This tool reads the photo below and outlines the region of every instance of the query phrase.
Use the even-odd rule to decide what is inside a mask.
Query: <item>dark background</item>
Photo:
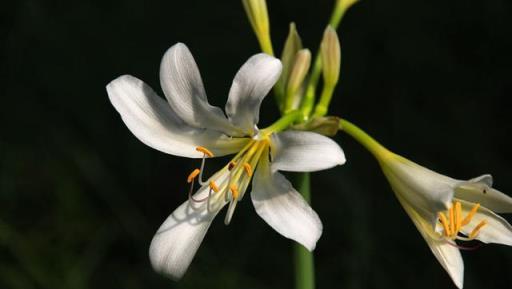
[[[177,284],[153,272],[146,255],[152,235],[171,211],[187,198],[185,177],[199,162],[166,155],[143,145],[128,131],[106,97],[105,84],[121,74],[134,74],[160,92],[158,73],[160,59],[166,49],[178,41],[188,44],[198,63],[212,104],[223,106],[234,74],[245,60],[259,50],[239,1],[40,1],[18,0],[1,7],[0,166],[0,288],[293,288],[291,242],[277,234],[256,215],[248,199],[241,203],[230,226],[224,226],[221,217],[215,221],[184,279]],[[512,195],[510,96],[512,92],[512,8],[509,0],[470,1],[366,0],[349,10],[339,29],[343,53],[341,81],[330,110],[359,124],[391,149],[423,165],[456,178],[465,179],[492,172],[497,188]],[[372,157],[342,132],[335,139],[342,145],[349,160],[345,166],[313,174],[313,206],[324,222],[324,233],[316,249],[318,288],[455,288],[397,201]],[[275,49],[280,52],[290,21],[295,21],[306,46],[315,51],[334,1],[307,1],[281,0],[268,3]],[[465,288],[511,288],[512,248],[487,244],[474,252],[463,252],[466,267]],[[269,124],[277,118],[270,96],[263,105],[260,127]]]

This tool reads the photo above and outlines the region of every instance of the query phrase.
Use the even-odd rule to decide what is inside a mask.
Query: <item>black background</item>
[[[126,128],[108,100],[104,85],[121,74],[134,74],[159,91],[158,66],[165,49],[179,41],[187,44],[197,60],[211,102],[223,107],[232,78],[242,63],[259,49],[239,1],[37,1],[19,0],[1,7],[0,165],[0,288],[293,288],[291,242],[274,232],[255,213],[248,199],[241,203],[230,226],[224,226],[220,218],[214,222],[183,281],[176,283],[153,273],[146,254],[152,235],[168,214],[186,199],[185,175],[198,165],[197,161],[165,155],[142,144]],[[512,91],[512,8],[509,0],[470,1],[366,0],[350,9],[338,30],[342,44],[341,81],[330,111],[354,121],[394,151],[432,169],[456,178],[467,179],[486,172],[494,175],[496,187],[512,195],[510,95]],[[313,206],[324,222],[324,233],[316,249],[318,288],[455,288],[399,205],[372,157],[342,132],[335,139],[344,147],[348,161],[345,166],[313,174]],[[268,1],[275,49],[280,52],[290,21],[295,21],[305,45],[315,52],[332,6],[332,1],[279,1]],[[509,288],[511,283],[512,249],[497,245],[486,245],[475,251],[463,252],[465,263],[465,288]],[[278,118],[270,96],[263,104],[260,128]]]

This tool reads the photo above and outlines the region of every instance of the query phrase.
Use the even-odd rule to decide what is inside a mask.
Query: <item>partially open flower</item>
[[[456,179],[437,173],[389,151],[355,125],[341,118],[340,126],[344,131],[356,139],[376,157],[396,196],[442,266],[448,273],[457,287],[462,288],[464,267],[463,261],[459,249],[469,249],[476,248],[468,241],[477,240],[486,243],[496,243],[512,246],[512,225],[495,213],[512,213],[512,198],[492,188],[492,179],[491,175],[485,175],[465,181]]]
[[[512,198],[492,188],[492,176],[484,175],[467,181],[454,179],[437,173],[390,152],[384,154],[379,159],[380,164],[398,199],[429,246],[435,256],[459,288],[463,288],[463,276],[464,266],[459,249],[469,249],[475,247],[467,242],[475,239],[485,243],[496,243],[512,246],[512,226],[503,218],[495,213],[512,213]]]
[[[155,270],[176,279],[183,275],[191,262],[213,219],[224,206],[228,205],[225,221],[229,225],[237,204],[243,197],[252,179],[251,198],[257,213],[273,228],[282,235],[300,243],[312,251],[322,231],[322,225],[317,215],[279,170],[308,172],[325,169],[345,163],[345,157],[340,147],[330,139],[314,132],[278,131],[271,127],[261,130],[257,128],[260,104],[279,77],[282,63],[274,57],[264,54],[253,55],[240,69],[234,79],[225,108],[227,119],[221,109],[208,103],[198,68],[188,48],[183,44],[176,44],[165,53],[161,65],[160,73],[161,83],[167,102],[157,96],[153,90],[136,77],[125,75],[114,80],[106,86],[110,100],[132,133],[144,143],[160,151],[174,155],[202,159],[201,166],[190,173],[186,181],[190,184],[189,199],[176,209],[159,228],[152,241],[149,254],[151,262]],[[228,154],[236,154],[222,169],[208,179],[203,174],[207,158]],[[201,187],[194,192],[196,182]]]

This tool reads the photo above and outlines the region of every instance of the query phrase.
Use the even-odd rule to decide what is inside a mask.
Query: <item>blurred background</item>
[[[183,281],[173,282],[153,272],[147,254],[151,237],[169,213],[186,199],[186,176],[199,162],[163,154],[142,144],[129,132],[107,98],[105,84],[122,74],[131,74],[147,82],[161,95],[158,76],[159,62],[166,49],[178,41],[186,43],[197,60],[211,103],[223,106],[234,74],[245,60],[259,50],[240,1],[90,1],[17,0],[2,4],[1,18],[0,155],[0,289],[117,288],[293,288],[292,242],[278,235],[256,215],[248,198],[240,203],[230,226],[225,226],[220,218],[214,222]],[[473,1],[364,0],[349,11],[338,30],[342,44],[342,78],[330,111],[355,122],[394,151],[436,171],[464,180],[488,172],[495,176],[495,187],[512,195],[512,116],[509,98],[512,94],[512,4],[506,0]],[[342,145],[349,161],[344,166],[313,174],[313,206],[324,222],[324,233],[316,248],[317,288],[455,288],[399,205],[372,156],[341,132],[335,139]],[[334,1],[328,0],[315,1],[275,0],[268,3],[275,50],[280,53],[291,20],[295,22],[305,45],[315,53]],[[512,248],[498,245],[486,245],[475,251],[463,252],[465,263],[465,288],[511,288]],[[263,104],[260,127],[271,123],[278,118],[271,96]],[[221,167],[222,161],[213,162],[212,167]]]

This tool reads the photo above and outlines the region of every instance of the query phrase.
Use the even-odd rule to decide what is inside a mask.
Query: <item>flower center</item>
[[[447,239],[453,240],[457,240],[468,241],[472,240],[478,235],[480,231],[488,222],[485,220],[480,221],[469,234],[467,237],[460,236],[459,234],[462,228],[468,225],[471,221],[477,212],[480,206],[477,202],[463,219],[462,216],[462,209],[461,202],[455,201],[450,209],[448,210],[447,215],[441,211],[439,214],[439,222],[441,223],[443,232],[442,233],[443,237]]]
[[[206,148],[200,146],[195,149],[203,154],[203,156],[200,167],[193,170],[187,177],[187,182],[190,183],[190,188],[188,193],[189,201],[197,203],[207,202],[207,211],[212,211],[211,202],[229,202],[229,206],[225,218],[225,225],[229,224],[233,215],[237,202],[243,197],[253,175],[254,170],[263,154],[268,149],[270,144],[267,137],[262,139],[253,139],[230,161],[217,173],[203,182],[203,172],[205,168],[206,159],[215,156],[212,152]],[[194,191],[194,185],[197,180],[202,189],[208,189],[208,195],[198,199],[193,195]]]

